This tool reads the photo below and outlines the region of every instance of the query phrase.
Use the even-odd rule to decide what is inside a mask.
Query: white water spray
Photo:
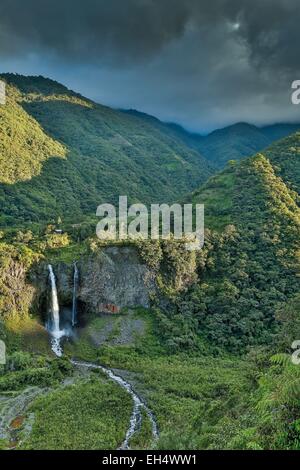
[[[60,330],[60,321],[59,306],[57,290],[56,283],[56,279],[51,265],[48,265],[49,272],[51,284],[51,320],[49,326],[49,330],[52,337],[51,342],[52,349],[55,354],[60,357],[62,356],[62,349],[60,344],[60,340],[63,335],[64,337],[64,331]]]

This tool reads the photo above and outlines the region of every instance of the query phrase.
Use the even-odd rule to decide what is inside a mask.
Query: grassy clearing
[[[247,397],[252,388],[246,365],[242,360],[236,361],[232,359],[203,358],[193,357],[187,355],[154,357],[147,357],[127,348],[113,348],[105,347],[100,353],[100,361],[106,365],[125,369],[134,373],[133,378],[134,385],[137,390],[147,401],[149,407],[155,414],[161,434],[161,439],[158,444],[158,448],[184,449],[189,448],[207,448],[214,445],[214,437],[210,435],[210,431],[219,421],[224,419],[235,420],[237,416],[244,413],[247,407],[248,401]]]
[[[77,340],[66,345],[65,352],[67,356],[100,363],[113,369],[129,383],[154,413],[160,433],[157,449],[191,450],[196,449],[266,449],[299,448],[297,433],[298,425],[298,407],[297,371],[289,366],[289,356],[284,360],[280,357],[270,363],[269,354],[264,349],[252,351],[244,360],[232,355],[214,357],[209,351],[168,354],[160,340],[157,323],[151,312],[138,310],[131,316],[144,322],[143,334],[136,335],[132,341],[125,345],[116,344],[114,331],[118,335],[117,327],[122,327],[121,316],[94,317],[81,332]],[[114,449],[120,445],[127,429],[132,408],[131,398],[124,390],[98,372],[91,372],[88,381],[86,375],[74,383],[66,356],[64,360],[53,360],[49,365],[45,356],[40,358],[40,370],[32,369],[28,356],[14,357],[16,371],[3,375],[2,388],[4,396],[18,396],[17,390],[22,379],[25,387],[29,385],[51,387],[52,391],[35,401],[29,410],[25,425],[30,421],[30,415],[35,414],[32,433],[23,447],[35,449]],[[145,415],[142,425],[131,441],[131,449],[150,449],[153,444],[151,436],[151,423]],[[106,328],[105,340],[96,346],[99,337]],[[61,382],[67,380],[67,385]]]
[[[62,262],[68,264],[73,264],[75,260],[82,258],[87,252],[87,245],[83,244],[84,243],[80,244],[76,244],[68,245],[69,246],[62,247],[58,250],[59,249],[53,249],[46,251],[45,255],[47,259],[51,263],[55,263]]]
[[[156,417],[161,435],[157,448],[164,449],[190,449],[213,448],[217,445],[221,448],[226,448],[228,437],[222,436],[222,422],[238,423],[238,416],[246,413],[249,402],[249,395],[254,387],[250,365],[239,359],[232,357],[208,357],[192,354],[167,355],[155,331],[156,325],[151,313],[140,310],[135,314],[146,322],[145,335],[137,337],[133,345],[117,346],[107,343],[97,348],[90,342],[90,329],[100,328],[103,323],[98,319],[94,320],[86,329],[77,343],[70,348],[68,353],[87,360],[96,359],[105,366],[126,371],[126,380],[130,381],[138,393],[144,398]],[[146,419],[144,427],[133,439],[132,446],[138,448],[145,448],[149,443],[149,424]]]

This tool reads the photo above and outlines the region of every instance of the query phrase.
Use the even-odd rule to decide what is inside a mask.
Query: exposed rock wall
[[[34,302],[36,295],[36,290],[33,285],[27,282],[26,275],[26,268],[22,262],[13,259],[8,257],[9,261],[5,267],[1,266],[0,293],[0,318],[5,319],[15,314],[21,317],[26,317]]]
[[[152,276],[148,267],[141,262],[135,248],[131,247],[108,247],[102,251],[99,255],[89,258],[86,263],[79,262],[80,280],[79,299],[88,305],[94,312],[107,312],[116,313],[125,307],[140,306],[149,307],[150,302],[149,298],[150,292],[154,287],[151,281]]]
[[[118,313],[122,308],[138,306],[149,307],[150,303],[150,294],[154,287],[153,276],[150,270],[140,259],[135,247],[118,246],[106,247],[100,252],[78,261],[79,278],[78,299],[85,304],[90,311],[96,313],[106,312],[111,313]],[[73,290],[73,265],[64,263],[54,263],[53,267],[57,281],[58,294],[61,304],[67,304],[72,302]],[[48,288],[48,269],[47,264],[43,263],[33,277],[33,281],[38,287],[41,297],[46,296]]]

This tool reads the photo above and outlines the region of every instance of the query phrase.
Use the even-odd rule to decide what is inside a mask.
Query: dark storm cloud
[[[159,50],[163,44],[182,34],[190,14],[187,2],[173,2],[169,0],[150,1],[146,0],[59,0],[1,0],[0,13],[0,24],[2,32],[1,51],[11,53],[12,49],[16,53],[23,53],[29,48],[34,49],[43,48],[48,49],[64,58],[82,61],[96,60],[103,61],[103,54],[107,57],[117,57],[118,61],[123,58],[135,60],[149,56]]]
[[[214,28],[220,24],[226,27],[226,22],[241,25],[236,31],[236,37],[246,42],[254,59],[261,63],[266,60],[290,68],[294,68],[298,53],[298,45],[300,38],[300,1],[293,0],[133,0],[1,0],[0,9],[1,42],[0,47],[1,53],[23,53],[29,50],[41,48],[49,49],[65,58],[84,60],[103,60],[103,53],[115,56],[119,59],[125,57],[135,61],[146,57],[157,52],[166,44],[183,35],[187,27],[192,24],[202,30],[203,36],[213,34]]]
[[[291,81],[300,77],[299,47],[300,43],[300,0],[84,0],[0,0],[0,58],[5,65],[18,71],[35,72],[46,70],[54,77],[71,85],[90,96],[116,106],[134,106],[165,118],[182,122],[192,128],[208,128],[244,119],[259,123],[271,121],[278,113],[285,119],[296,119],[296,110],[289,105],[289,89]]]

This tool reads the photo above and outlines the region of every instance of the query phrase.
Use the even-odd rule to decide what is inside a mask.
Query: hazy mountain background
[[[171,123],[164,123],[151,116],[130,109],[127,113],[138,116],[171,134],[178,137],[182,140],[190,147],[196,150],[204,156],[215,168],[220,169],[224,167],[229,160],[236,159],[238,160],[251,155],[269,146],[275,141],[294,133],[300,129],[300,124],[294,124],[280,123],[263,127],[259,127],[246,123],[239,123],[220,129],[218,129],[207,135],[202,135],[189,132],[179,125]]]

